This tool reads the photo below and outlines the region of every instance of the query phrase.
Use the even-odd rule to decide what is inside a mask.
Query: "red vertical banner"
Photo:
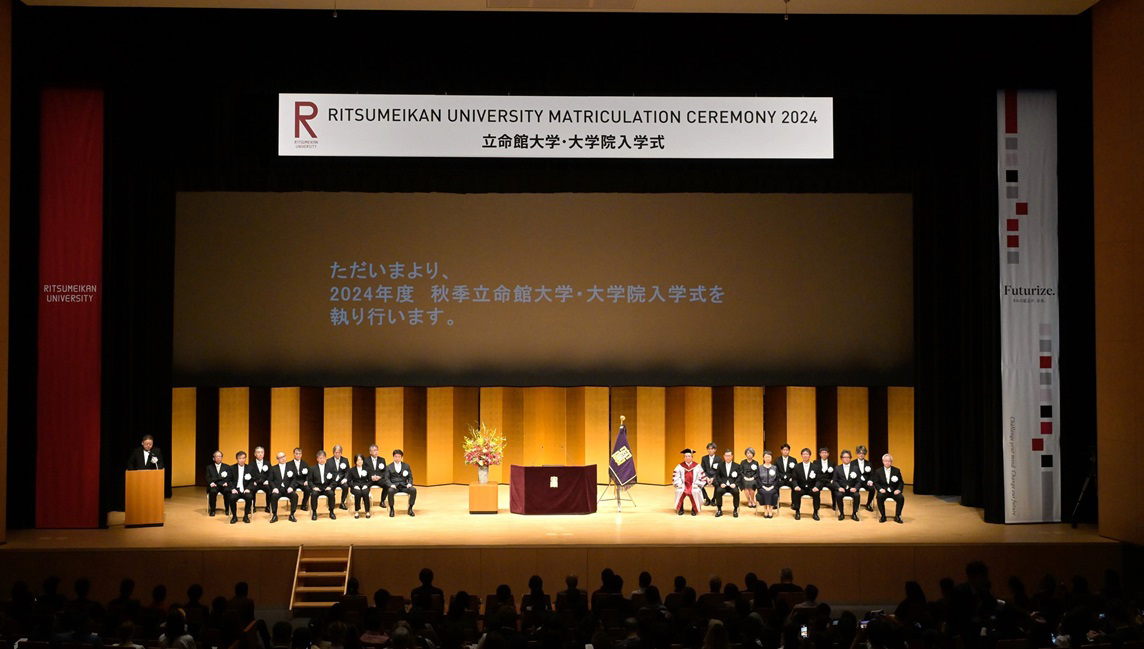
[[[98,89],[47,89],[42,92],[40,138],[38,360],[37,394],[36,521],[37,528],[92,528],[100,525],[101,305],[103,206],[103,91]]]

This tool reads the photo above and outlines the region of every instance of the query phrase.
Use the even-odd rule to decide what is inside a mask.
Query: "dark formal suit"
[[[370,483],[371,487],[377,487],[381,489],[381,494],[379,498],[379,503],[383,510],[386,506],[386,500],[387,486],[385,483],[384,473],[387,465],[386,459],[379,457],[366,456],[364,464],[371,474]],[[372,479],[374,475],[378,478],[376,480]]]
[[[290,501],[290,516],[293,517],[298,505],[298,481],[297,476],[294,472],[292,463],[285,463],[271,468],[268,474],[270,492],[268,498],[274,517],[277,517],[278,499],[285,497]]]
[[[874,465],[868,460],[859,460],[855,459],[853,463],[858,466],[860,475],[860,491],[864,491],[868,493],[865,505],[868,509],[875,498],[875,490],[872,485]]]
[[[823,460],[820,458],[815,458],[813,461],[818,479],[818,486],[822,491],[831,492],[831,484],[833,479],[834,465],[828,460]]]
[[[777,465],[772,464],[769,468],[760,463],[759,467],[757,481],[757,494],[758,502],[763,505],[778,506],[778,487],[783,483]]]
[[[350,470],[353,466],[349,459],[344,456],[339,458],[331,456],[326,464],[333,464],[337,472],[335,488],[341,488],[341,493],[339,503],[341,509],[346,509],[346,501],[350,490],[349,479],[349,474]]]
[[[885,501],[892,498],[897,504],[895,519],[900,519],[904,505],[904,492],[896,494],[892,493],[896,490],[900,492],[905,488],[900,469],[892,466],[889,471],[891,475],[887,478],[885,467],[878,467],[873,470],[873,479],[877,500],[877,505],[882,518],[885,519]]]
[[[207,486],[208,502],[208,510],[211,515],[215,514],[218,494],[225,492],[229,485],[230,473],[230,467],[224,463],[216,465],[213,463],[208,464],[205,470]],[[229,499],[224,496],[223,500],[225,513],[230,514]]]
[[[859,504],[860,496],[859,492],[850,492],[852,488],[856,489],[862,483],[857,464],[852,461],[849,465],[839,464],[835,468],[831,485],[834,505],[840,516],[844,514],[844,497],[852,497],[852,515],[856,515]]]
[[[261,466],[259,466],[259,460],[251,458],[247,465],[255,477],[253,493],[256,494],[260,491],[266,495],[266,507],[269,512],[269,503],[271,499],[270,495],[269,472],[273,465],[264,458],[261,462]]]
[[[327,461],[324,465],[317,464],[309,468],[307,492],[310,496],[310,504],[314,511],[312,516],[316,517],[316,509],[319,496],[326,495],[330,514],[333,515],[335,506],[334,490],[338,473],[335,466],[332,462]]]
[[[708,484],[713,484],[715,475],[715,465],[722,465],[722,458],[718,456],[712,456],[706,455],[701,458],[700,466],[707,478]],[[709,504],[713,501],[712,497],[708,497],[706,485],[702,489],[705,504]]]
[[[812,490],[818,487],[820,479],[816,463],[812,461],[807,467],[800,463],[796,465],[793,472],[792,495],[792,503],[796,514],[800,514],[801,506],[801,500],[805,497],[811,497],[813,506],[812,511],[816,517],[820,502],[820,493]]]
[[[714,492],[717,512],[721,513],[724,494],[732,495],[733,506],[737,513],[739,507],[740,493],[743,482],[743,477],[738,463],[721,461],[717,465],[714,478],[715,490]]]
[[[165,468],[162,454],[160,449],[153,446],[151,451],[147,452],[148,458],[144,458],[145,450],[140,446],[132,451],[127,462],[127,470],[157,470]]]
[[[287,464],[291,466],[297,480],[297,489],[307,495],[300,498],[299,508],[303,511],[308,511],[309,493],[307,488],[309,476],[309,465],[303,460],[288,459]]]
[[[780,456],[775,459],[776,470],[780,479],[779,486],[793,489],[794,483],[794,469],[798,462],[795,458],[788,456],[786,457]],[[794,499],[792,495],[791,508],[794,509]]]
[[[411,513],[415,503],[417,490],[413,485],[413,476],[409,464],[402,462],[399,468],[395,462],[390,464],[385,468],[384,479],[387,489],[388,504],[391,509],[390,516],[394,515],[392,509],[396,493],[400,491],[408,494],[409,499],[408,508]]]
[[[360,468],[355,466],[350,468],[347,472],[349,491],[352,491],[354,498],[354,508],[355,512],[361,509],[363,499],[365,511],[369,514],[371,505],[370,500],[369,490],[373,483],[371,480],[372,473],[369,468],[364,465]]]
[[[758,471],[761,464],[758,460],[753,459],[749,460],[745,459],[739,463],[739,469],[743,479],[743,489],[755,489]]]
[[[244,520],[248,520],[255,492],[257,488],[256,475],[249,465],[241,465],[236,464],[229,467],[229,477],[230,481],[226,493],[230,506],[232,517],[232,522],[236,521],[238,503],[241,499],[244,503]]]

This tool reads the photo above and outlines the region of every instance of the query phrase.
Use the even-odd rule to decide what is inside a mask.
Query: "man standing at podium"
[[[144,435],[142,439],[142,445],[133,451],[129,457],[127,465],[127,470],[160,470],[165,468],[160,450],[154,446],[154,441],[152,435]]]

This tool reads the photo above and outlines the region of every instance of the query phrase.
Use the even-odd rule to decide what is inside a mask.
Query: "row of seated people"
[[[700,499],[704,506],[715,506],[715,518],[723,515],[724,497],[731,496],[733,517],[739,517],[741,496],[745,497],[747,508],[760,509],[764,518],[773,518],[778,511],[779,491],[784,488],[791,489],[791,505],[796,520],[801,519],[802,499],[811,498],[813,520],[820,520],[821,494],[829,493],[840,522],[845,519],[844,501],[849,498],[852,503],[850,518],[859,522],[858,512],[863,493],[866,497],[865,510],[873,512],[871,504],[876,497],[881,522],[886,522],[886,500],[894,500],[896,508],[893,520],[902,524],[905,484],[900,469],[894,466],[890,453],[883,454],[880,467],[866,460],[868,448],[858,445],[855,459],[849,450],[842,450],[839,465],[831,462],[829,447],[819,448],[819,459],[812,461],[810,448],[801,449],[801,463],[790,457],[790,444],[782,444],[777,462],[770,450],[765,450],[760,462],[755,455],[755,449],[749,447],[744,451],[745,459],[740,462],[735,461],[733,451],[727,448],[721,458],[716,455],[717,446],[712,442],[707,445],[707,454],[697,463],[694,459],[694,451],[689,448],[682,451],[684,458],[674,469],[673,483],[676,489],[675,510],[681,517],[689,503],[692,517],[698,514]],[[713,488],[712,495],[708,496],[708,487]]]
[[[312,520],[317,520],[319,498],[325,498],[330,519],[337,519],[335,509],[348,510],[346,503],[349,493],[354,495],[354,518],[359,518],[364,507],[365,518],[371,518],[371,489],[381,490],[381,507],[388,506],[390,518],[395,515],[395,496],[402,494],[408,496],[407,515],[412,517],[417,495],[412,470],[400,449],[394,450],[390,464],[378,455],[378,446],[371,445],[369,455],[356,454],[351,461],[344,457],[342,447],[336,444],[331,458],[322,450],[317,452],[314,466],[304,461],[302,448],[294,448],[293,458],[288,460],[285,452],[277,452],[275,465],[265,460],[265,450],[261,447],[255,448],[253,461],[249,461],[245,451],[238,451],[234,465],[224,463],[222,451],[214,451],[212,462],[205,467],[209,516],[216,516],[218,495],[223,495],[224,510],[233,525],[238,522],[238,504],[244,504],[243,523],[250,523],[252,506],[258,493],[264,493],[266,500],[265,511],[271,514],[270,523],[277,523],[280,500],[289,501],[289,522],[297,522],[296,510],[310,511]]]
[[[870,649],[1068,649],[1091,645],[1107,645],[1107,649],[1136,649],[1141,639],[1140,599],[1125,592],[1116,573],[1109,573],[1099,591],[1093,594],[1081,577],[1064,584],[1048,576],[1031,596],[1018,581],[1010,580],[1004,597],[994,596],[987,568],[978,561],[966,567],[966,582],[955,586],[952,579],[942,580],[940,599],[927,600],[919,584],[907,582],[905,599],[891,612],[843,613],[836,616],[811,585],[803,589],[793,583],[793,575],[785,569],[779,583],[771,586],[749,573],[741,587],[711,579],[708,592],[700,596],[679,577],[671,593],[662,598],[649,573],[640,575],[640,588],[626,594],[622,578],[608,570],[601,574],[604,586],[590,594],[578,587],[578,579],[569,575],[566,588],[553,596],[543,591],[543,581],[534,576],[519,604],[506,584],[482,602],[463,590],[447,598],[433,583],[433,573],[424,570],[408,600],[379,589],[371,608],[354,582],[340,604],[312,618],[307,627],[288,631],[288,641],[275,629],[276,640],[249,644],[250,618],[212,638],[191,624],[185,607],[169,607],[159,646],[183,649],[260,649],[270,646],[298,649],[460,649],[478,642],[482,649],[579,649],[587,644],[624,649],[663,649],[701,647],[708,649],[713,625],[721,626],[719,642],[751,649],[845,649],[864,645]],[[2,639],[52,643],[37,630],[27,635],[5,633]],[[95,646],[100,638],[74,631],[57,637]],[[14,610],[8,605],[2,610],[10,618]]]

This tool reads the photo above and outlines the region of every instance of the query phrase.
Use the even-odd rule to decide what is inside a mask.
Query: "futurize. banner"
[[[798,159],[828,159],[833,157],[833,98],[735,97],[583,97],[279,94],[278,147],[279,156],[607,158]]]
[[[1052,92],[1001,91],[997,95],[1000,271],[1000,308],[1005,517],[1007,523],[1060,521],[1060,408],[1058,358],[1059,349],[1057,197],[1056,95]]]

